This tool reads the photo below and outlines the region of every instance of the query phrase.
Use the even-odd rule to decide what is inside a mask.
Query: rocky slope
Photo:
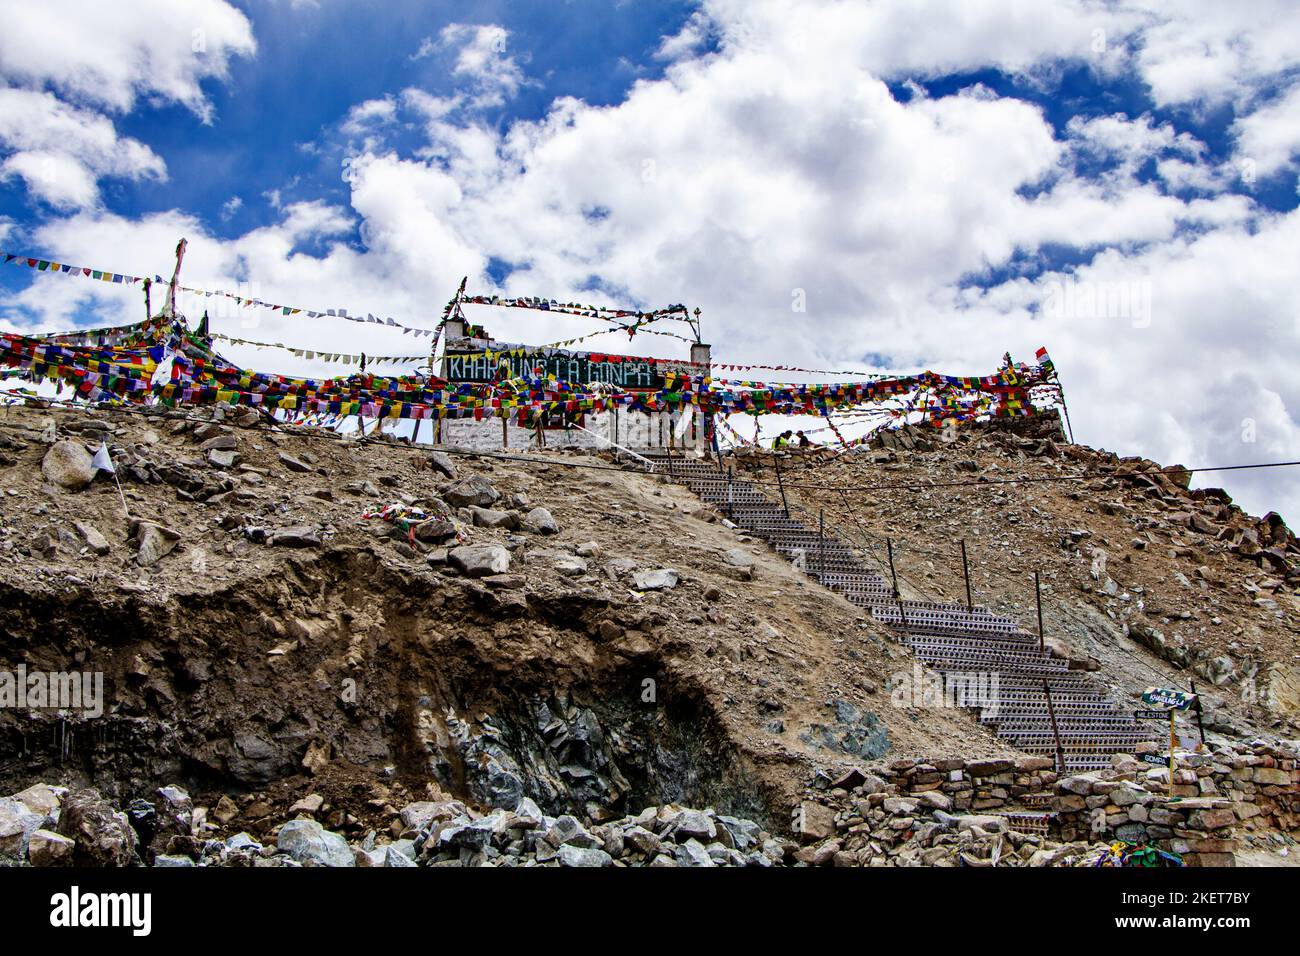
[[[1019,756],[960,709],[891,706],[889,689],[914,661],[883,626],[736,530],[684,488],[602,457],[513,451],[506,456],[444,454],[387,441],[362,442],[275,427],[249,413],[199,420],[177,413],[11,408],[0,419],[0,671],[102,673],[104,715],[0,707],[0,794],[40,785],[106,819],[121,813],[136,834],[135,856],[303,862],[286,844],[344,847],[361,865],[484,861],[584,865],[594,861],[651,864],[830,862],[800,849],[798,810],[816,774],[925,755],[1016,760]],[[975,561],[978,598],[1029,623],[1022,574],[1043,560],[1047,618],[1064,654],[1098,660],[1098,674],[1121,694],[1227,656],[1235,677],[1203,673],[1220,690],[1212,726],[1289,733],[1286,682],[1295,665],[1293,538],[1253,546],[1245,517],[1159,483],[1159,496],[1116,474],[1071,487],[927,489],[926,481],[1026,469],[1098,468],[1087,452],[989,431],[931,451],[880,449],[833,460],[787,460],[801,487],[794,496],[875,546],[884,534],[900,539],[905,590],[960,597],[960,569],[935,558],[965,533]],[[33,833],[58,825],[58,812],[38,821],[9,804],[9,832],[29,853]],[[903,480],[909,489],[850,497],[813,486]],[[110,450],[122,487],[89,464],[101,442]],[[1284,706],[1236,700],[1249,668],[1266,699]],[[669,847],[651,852],[626,841],[638,827]],[[1244,530],[1209,536],[1173,504],[1221,527]],[[189,822],[155,832],[174,800]],[[438,834],[409,808],[437,804]],[[697,806],[714,831],[678,825]],[[576,825],[595,838],[540,839]]]

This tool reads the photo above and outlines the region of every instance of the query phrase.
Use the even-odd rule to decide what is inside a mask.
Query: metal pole
[[[782,501],[787,518],[791,516],[786,493],[784,489],[781,471],[778,456],[773,455],[773,462]]]
[[[893,594],[900,616],[900,621],[903,628],[907,628],[907,621],[901,598],[901,594],[898,587],[897,574],[895,568],[893,556],[892,538],[887,538],[887,551],[892,583]]]
[[[973,613],[973,603],[969,571],[967,551],[965,541],[963,538],[960,543],[967,601],[968,611]]]
[[[1040,651],[1045,648],[1045,644],[1041,597],[1039,573],[1036,569],[1034,576],[1037,611],[1038,628],[1040,643]]]
[[[825,525],[825,514],[824,509],[821,509],[819,517],[819,574],[825,575],[825,558],[824,547]]]
[[[1052,700],[1048,681],[1044,679],[1043,684],[1056,751],[1057,769],[1057,774],[1065,774],[1065,757],[1060,738],[1054,707]]]

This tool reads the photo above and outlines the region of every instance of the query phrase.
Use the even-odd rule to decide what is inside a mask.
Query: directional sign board
[[[1178,710],[1186,710],[1196,699],[1197,695],[1173,689],[1153,687],[1146,688],[1142,695],[1142,702],[1152,706],[1166,707]]]
[[[1158,719],[1163,720],[1168,718],[1170,710],[1136,710],[1132,713],[1135,719]]]

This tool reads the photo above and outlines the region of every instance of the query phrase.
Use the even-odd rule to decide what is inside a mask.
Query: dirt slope
[[[335,827],[384,826],[404,800],[438,790],[482,804],[507,803],[523,790],[551,810],[579,808],[594,817],[673,799],[747,813],[782,826],[813,769],[887,756],[1005,754],[1007,749],[960,711],[893,708],[886,687],[912,660],[858,609],[816,585],[759,544],[739,537],[684,489],[598,459],[546,454],[541,462],[454,456],[455,481],[428,466],[428,450],[273,430],[248,418],[199,423],[179,416],[12,408],[0,418],[0,608],[0,669],[103,671],[106,714],[101,720],[0,710],[0,789],[12,792],[34,781],[88,784],[121,799],[179,782],[210,806],[237,807],[241,829],[273,826],[307,792],[325,795]],[[494,499],[481,515],[453,508],[459,540],[415,540],[365,513],[399,502],[438,512],[458,482],[489,481]],[[41,467],[54,442],[67,441],[93,452],[104,439],[117,466],[130,518],[160,527],[133,531],[115,483],[102,474],[83,490],[59,489]],[[456,545],[503,545],[510,557],[508,571],[485,578],[466,577],[446,555]],[[636,587],[635,572],[675,569],[677,585],[660,591]],[[537,505],[550,510],[559,532],[547,535],[516,526]],[[167,553],[141,566],[150,547]]]
[[[1187,475],[1137,475],[1160,468],[1155,462],[1125,458],[1052,439],[1049,432],[1025,435],[991,425],[960,430],[954,443],[935,440],[933,432],[838,456],[822,453],[784,458],[782,476],[791,504],[826,519],[885,567],[887,538],[892,538],[904,595],[943,600],[966,600],[959,541],[965,539],[975,601],[1016,618],[1031,632],[1037,629],[1033,573],[1041,575],[1045,631],[1060,653],[1092,667],[1122,702],[1153,682],[1188,688],[1194,682],[1210,703],[1211,728],[1236,734],[1263,731],[1294,737],[1300,715],[1300,547],[1280,516],[1253,517],[1243,513],[1221,489],[1187,490]],[[775,494],[776,469],[769,454],[741,459],[748,475],[761,477]]]

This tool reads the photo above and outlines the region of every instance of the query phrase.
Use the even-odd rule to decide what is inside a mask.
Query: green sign
[[[1149,687],[1142,693],[1142,701],[1148,705],[1166,707],[1178,710],[1186,710],[1196,699],[1197,695],[1168,688]]]
[[[591,353],[527,353],[516,355],[508,352],[494,353],[490,360],[484,351],[450,352],[446,355],[445,376],[450,382],[490,382],[498,379],[502,365],[507,367],[506,377],[554,376],[558,380],[576,384],[605,383],[628,389],[655,389],[663,387],[664,381],[654,360],[646,358],[598,355]]]

